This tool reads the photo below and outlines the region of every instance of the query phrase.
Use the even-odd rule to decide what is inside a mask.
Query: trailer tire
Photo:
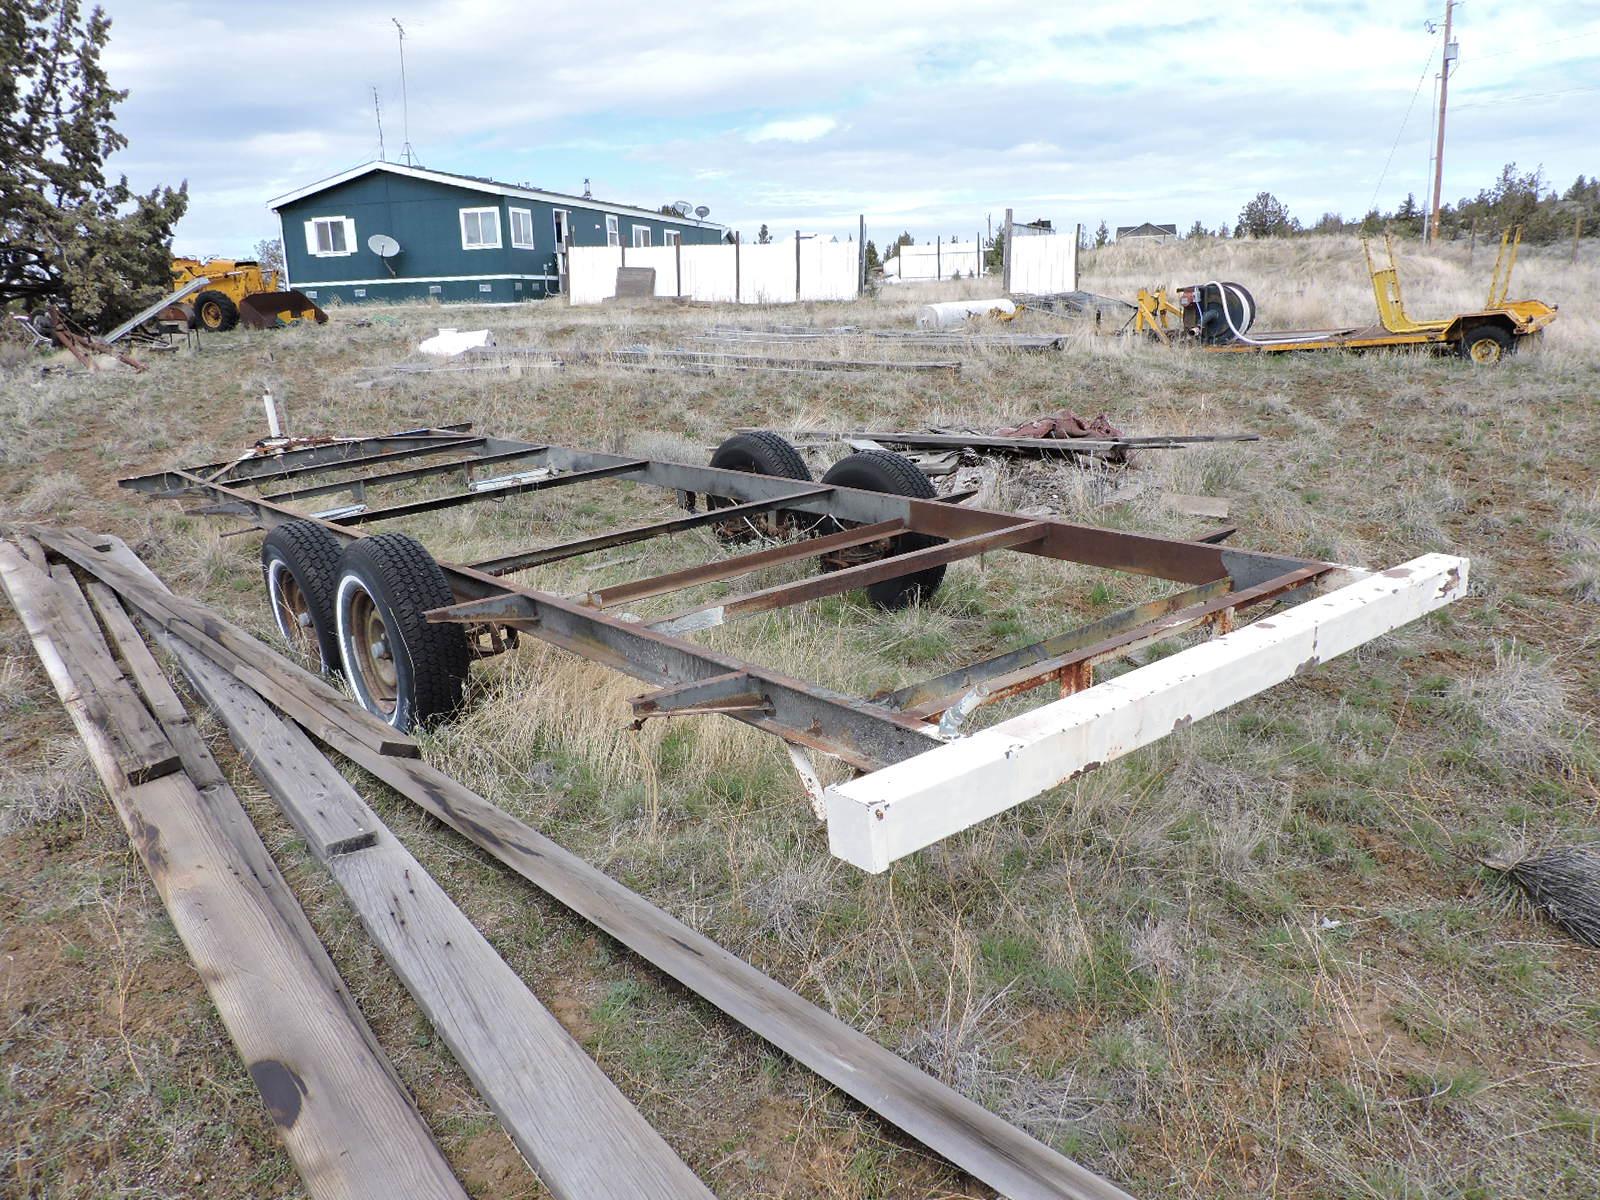
[[[303,520],[286,522],[269,530],[261,546],[261,565],[269,603],[280,635],[306,659],[324,673],[338,673],[341,663],[333,606],[343,548],[336,537],[317,523]]]
[[[237,325],[239,318],[238,308],[233,300],[222,292],[209,289],[201,292],[195,299],[193,327],[213,332],[225,332],[231,330]]]
[[[461,625],[429,623],[424,613],[456,602],[439,564],[419,543],[405,534],[389,533],[361,538],[346,547],[341,559],[334,608],[339,652],[344,671],[359,704],[404,733],[455,712],[461,705],[470,668],[470,647]]]
[[[880,449],[855,452],[834,464],[824,475],[821,483],[922,499],[937,499],[937,493],[921,470],[903,455]],[[939,565],[919,572],[869,585],[865,590],[870,601],[879,608],[895,610],[932,597],[942,583],[947,567]],[[909,532],[894,538],[884,558],[941,544],[945,539]]]
[[[1511,333],[1500,325],[1481,325],[1469,329],[1464,332],[1458,347],[1460,356],[1478,366],[1491,366],[1499,363],[1516,349],[1515,339]]]
[[[765,431],[753,431],[734,435],[718,445],[710,460],[709,467],[810,482],[813,477],[804,459],[794,445],[776,433]],[[807,530],[815,525],[815,519],[795,512],[780,509],[760,518],[733,519],[714,527],[719,539],[730,542],[747,541],[758,532],[777,537]],[[735,502],[724,497],[706,495],[707,510],[731,506]]]

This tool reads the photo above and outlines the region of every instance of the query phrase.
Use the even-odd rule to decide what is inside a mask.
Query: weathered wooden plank
[[[1130,1200],[1126,1192],[1045,1146],[803,998],[424,761],[383,755],[338,721],[317,721],[322,698],[310,690],[288,695],[280,708],[304,727],[315,721],[330,734],[316,736],[511,868],[541,890],[924,1145],[1013,1200]],[[107,549],[85,557],[84,565],[120,591],[133,579],[142,580],[145,596],[157,607],[168,593],[148,568],[115,539],[98,539]],[[229,653],[211,642],[196,646],[224,666]],[[271,649],[259,646],[260,657],[273,657]],[[362,710],[355,719],[378,720]]]
[[[86,591],[117,652],[150,711],[155,716],[179,755],[184,769],[200,790],[225,784],[226,779],[185,708],[113,591],[96,578],[86,583]]]
[[[43,616],[54,632],[55,643],[73,669],[73,677],[86,702],[120,748],[123,768],[130,782],[138,783],[180,770],[181,764],[176,751],[150,713],[137,700],[110,654],[100,630],[68,565],[60,563],[53,565],[49,576],[55,587],[42,590]]]
[[[163,642],[225,725],[240,751],[339,884],[385,956],[546,1185],[557,1197],[585,1200],[710,1197],[710,1193],[595,1064],[300,729],[285,722],[261,698],[196,649],[161,632]],[[350,853],[315,841],[328,825],[366,829],[366,847]]]
[[[144,613],[190,644],[219,645],[230,653],[230,669],[248,685],[280,706],[284,695],[309,689],[319,694],[329,715],[346,717],[347,728],[359,728],[359,735],[381,753],[413,757],[419,752],[414,740],[380,721],[360,721],[356,715],[371,716],[347,696],[328,686],[326,682],[281,656],[272,654],[259,641],[224,621],[203,606],[171,594],[164,587],[152,592],[150,583],[137,571],[118,580],[107,578],[102,571],[113,563],[128,571],[127,559],[139,561],[119,540],[90,536],[80,531],[55,528],[34,530],[53,550],[104,580]],[[310,718],[312,734],[320,737],[327,718]],[[112,545],[119,546],[124,559],[110,554]]]
[[[118,760],[119,751],[86,703],[68,665],[46,628],[34,645],[220,1015],[260,1092],[309,1193],[318,1200],[393,1200],[399,1196],[466,1200],[422,1119],[389,1068],[369,1029],[232,791],[223,785],[200,792],[187,774],[175,773],[141,784],[129,783]],[[9,595],[38,594],[56,586],[9,545],[0,541],[0,577]]]

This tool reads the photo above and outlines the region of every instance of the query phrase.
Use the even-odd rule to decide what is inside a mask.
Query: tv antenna
[[[373,98],[379,143],[379,161],[386,161],[379,95],[377,87],[373,85],[371,89]]]
[[[398,37],[402,90],[403,140],[402,156],[408,166],[415,165],[412,146],[409,140],[409,117],[404,52],[405,30],[396,17],[391,19],[397,30]]]

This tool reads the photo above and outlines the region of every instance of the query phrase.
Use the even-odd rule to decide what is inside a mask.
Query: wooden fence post
[[[1005,215],[1002,272],[1004,290],[1009,294],[1012,287],[1013,214],[1013,210],[1007,207]]]
[[[796,247],[795,262],[796,266],[795,275],[795,298],[798,303],[801,298],[801,253],[800,230],[796,229],[795,234],[795,243]]]
[[[858,282],[858,295],[865,290],[867,282],[867,264],[865,244],[865,237],[864,214],[859,214],[858,219],[858,257],[859,261]]]
[[[742,236],[740,232],[736,231],[734,244],[735,254],[734,258],[735,268],[735,295],[734,300],[736,304],[742,302],[741,287],[741,248]]]
[[[682,246],[680,233],[674,243],[675,253],[675,264],[676,292],[677,298],[681,300],[683,295],[681,273],[681,252]]]

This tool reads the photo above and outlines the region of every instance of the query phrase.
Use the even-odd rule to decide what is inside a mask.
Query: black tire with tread
[[[194,327],[214,332],[225,332],[231,330],[237,325],[239,318],[238,308],[230,297],[219,291],[208,289],[199,293],[193,302],[194,320]],[[215,305],[219,313],[218,323],[214,325],[206,321],[205,314],[209,305]]]
[[[924,473],[910,460],[899,454],[878,448],[854,453],[834,464],[823,476],[822,483],[921,499],[937,499],[937,493]],[[878,607],[894,610],[931,597],[942,583],[946,570],[943,564],[916,573],[870,585],[866,589],[869,600]],[[941,544],[944,539],[911,532],[895,538],[892,544],[892,554],[900,554]]]
[[[752,431],[734,435],[718,445],[710,460],[709,467],[811,482],[813,477],[804,459],[796,448],[780,435],[767,431]],[[751,535],[748,527],[740,525],[734,528],[721,528],[718,535],[727,541],[746,540]],[[801,514],[780,509],[773,512],[772,517],[775,522],[786,522],[792,526],[801,520]],[[708,510],[730,506],[735,502],[726,498],[707,495],[705,501]],[[814,524],[814,518],[805,518],[807,522]],[[736,521],[730,520],[728,526],[734,526]]]
[[[1465,331],[1458,346],[1458,352],[1461,357],[1477,365],[1496,365],[1516,351],[1516,341],[1512,334],[1500,325],[1479,325]],[[1491,357],[1481,361],[1473,355],[1473,345],[1482,341],[1492,341],[1498,348],[1498,352]]]
[[[344,636],[339,638],[346,674],[362,703],[404,733],[455,712],[462,704],[472,656],[465,631],[461,625],[429,623],[422,614],[456,602],[440,566],[420,543],[405,534],[389,533],[363,537],[345,547],[341,560],[335,610],[339,609],[346,579],[353,575],[379,610],[391,641],[392,657],[399,679],[394,713],[383,713],[368,703]]]
[[[333,607],[343,547],[339,539],[322,526],[312,521],[291,521],[271,528],[261,545],[261,566],[269,603],[274,609],[275,623],[279,618],[272,596],[270,575],[274,561],[280,561],[292,577],[306,600],[321,657],[320,669],[326,673],[337,673],[342,669]],[[293,640],[279,623],[279,627],[286,639]]]

